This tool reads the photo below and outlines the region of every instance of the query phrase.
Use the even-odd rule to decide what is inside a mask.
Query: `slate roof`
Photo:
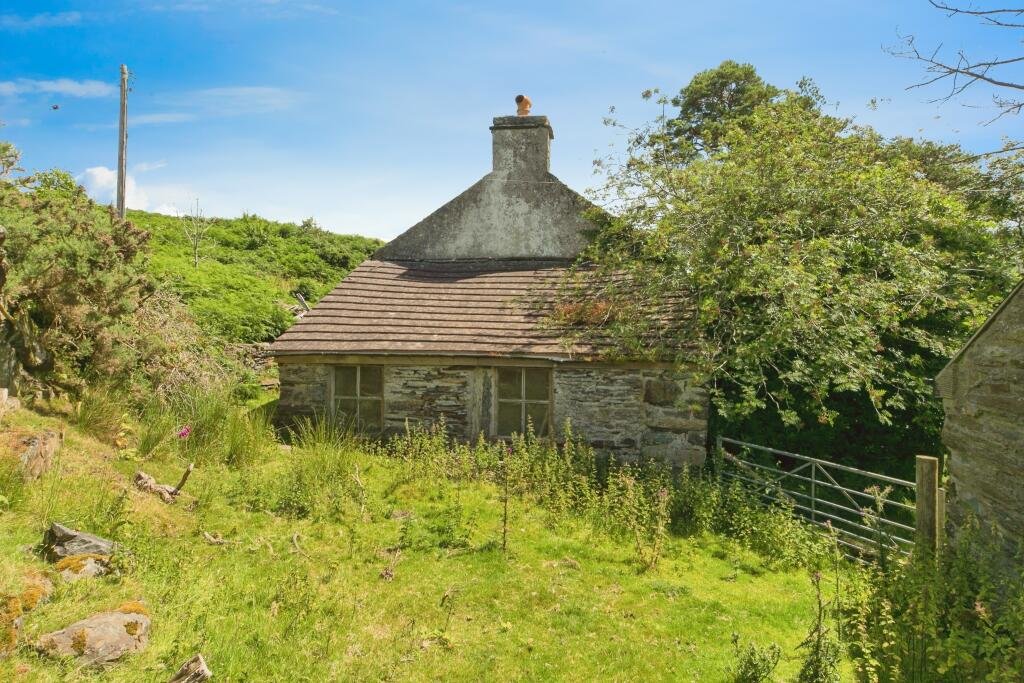
[[[519,260],[395,261],[371,259],[360,265],[310,311],[271,345],[271,353],[275,356],[329,354],[446,355],[497,357],[530,357],[563,360],[596,355],[594,346],[568,345],[557,332],[540,324],[553,304],[562,278],[570,264],[567,260]]]

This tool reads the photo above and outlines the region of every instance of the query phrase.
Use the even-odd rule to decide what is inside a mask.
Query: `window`
[[[509,436],[515,433],[526,433],[527,425],[531,424],[535,435],[546,435],[550,434],[551,418],[551,371],[546,368],[497,368],[497,401],[496,432],[498,436]]]
[[[333,407],[336,418],[346,425],[351,425],[362,431],[381,431],[383,424],[383,385],[382,368],[375,366],[337,366],[334,370],[333,397]]]

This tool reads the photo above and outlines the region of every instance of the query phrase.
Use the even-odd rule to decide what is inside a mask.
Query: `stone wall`
[[[708,397],[704,389],[689,385],[685,379],[669,370],[651,369],[620,369],[613,366],[594,365],[556,368],[554,375],[555,393],[555,419],[559,426],[568,418],[576,431],[584,435],[597,449],[626,457],[644,456],[661,458],[675,462],[702,463],[705,457]]]
[[[471,388],[474,372],[472,368],[456,368],[441,366],[387,366],[384,370],[385,427],[390,431],[404,430],[407,421],[412,425],[420,424],[427,425],[443,417],[450,433],[468,440],[474,436],[470,434],[471,421]]]
[[[300,364],[282,363],[279,367],[280,390],[278,403],[275,413],[275,422],[281,427],[289,426],[302,417],[311,417],[317,414],[321,414],[328,408],[330,380],[330,366],[315,364]]]
[[[955,525],[967,509],[987,523],[995,523],[1012,540],[1024,543],[1024,288],[1019,288],[961,354],[936,379],[936,388],[942,397],[946,417],[942,437],[949,450],[948,518]]]
[[[599,450],[624,457],[651,456],[678,462],[702,463],[705,454],[707,394],[670,370],[596,365],[558,365],[553,368],[553,410],[554,430],[557,435],[568,418],[575,432],[582,435]],[[480,433],[491,434],[492,392],[495,369],[484,366],[432,365],[405,366],[391,365],[384,366],[384,405],[386,430],[393,432],[403,430],[406,424],[429,424],[443,417],[452,436],[473,441]],[[278,423],[284,426],[300,416],[307,416],[326,410],[330,394],[330,365],[282,363],[280,367],[281,391],[277,414]]]

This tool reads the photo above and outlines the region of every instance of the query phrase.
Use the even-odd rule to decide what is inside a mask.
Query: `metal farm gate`
[[[928,456],[917,456],[917,481],[913,482],[833,462],[724,437],[717,437],[716,442],[719,458],[719,475],[727,480],[739,482],[766,502],[789,506],[796,514],[834,534],[848,559],[865,560],[884,552],[908,554],[918,542],[925,542],[933,548],[938,541],[943,524],[944,495],[938,487],[938,460]]]

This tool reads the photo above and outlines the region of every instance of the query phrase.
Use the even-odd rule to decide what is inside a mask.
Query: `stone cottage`
[[[520,115],[495,117],[492,127],[493,170],[458,196],[390,242],[365,261],[270,347],[280,369],[279,422],[286,423],[298,416],[333,412],[364,430],[388,432],[443,418],[453,435],[468,440],[522,433],[531,423],[536,433],[558,436],[566,420],[596,448],[626,456],[646,455],[691,462],[701,462],[705,454],[707,394],[664,363],[602,361],[593,347],[566,343],[545,321],[563,276],[595,230],[581,213],[591,205],[549,172],[552,129],[545,116]]]
[[[1023,280],[935,379],[936,392],[943,400],[945,419],[942,437],[950,452],[948,467],[950,479],[948,489],[949,519],[955,523],[964,510],[971,510],[985,523],[995,523],[1009,539],[1024,543],[1024,282]]]

